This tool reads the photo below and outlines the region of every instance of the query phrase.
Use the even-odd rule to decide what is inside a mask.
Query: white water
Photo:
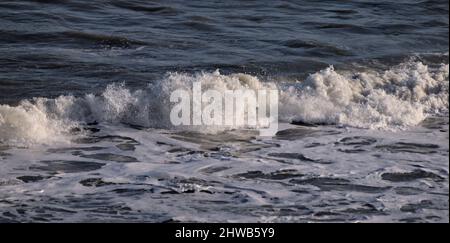
[[[310,123],[332,124],[351,127],[374,129],[400,129],[417,125],[429,115],[448,113],[449,66],[444,64],[434,69],[419,62],[406,62],[383,72],[368,70],[364,72],[340,72],[331,67],[313,74],[303,81],[285,83],[264,82],[254,76],[243,74],[222,75],[218,72],[190,74],[180,73],[169,73],[166,78],[155,84],[149,84],[147,89],[132,91],[122,84],[110,84],[101,95],[87,94],[83,97],[61,96],[55,99],[39,98],[23,101],[17,106],[0,105],[0,141],[7,144],[51,143],[57,141],[64,141],[70,128],[94,121],[113,125],[123,123],[146,127],[171,129],[169,117],[171,105],[169,99],[171,91],[179,88],[190,90],[194,82],[201,82],[203,90],[212,89],[220,91],[243,89],[280,89],[280,118],[282,122],[299,121]],[[211,127],[202,127],[195,130],[210,133],[221,131]]]
[[[438,115],[448,113],[448,88],[449,66],[428,67],[419,62],[408,62],[383,72],[368,70],[359,73],[335,70],[331,67],[311,75],[307,79],[296,82],[263,82],[256,77],[243,74],[222,75],[218,72],[193,74],[171,73],[165,79],[142,90],[131,91],[125,85],[117,84],[111,85],[100,95],[88,94],[82,97],[62,96],[55,99],[39,98],[22,102],[17,106],[0,105],[0,212],[0,221],[27,222],[103,222],[162,222],[166,220],[216,222],[448,222],[448,118]],[[196,81],[201,81],[204,90],[279,88],[280,92],[280,132],[272,138],[260,138],[251,132],[240,130],[222,132],[216,128],[202,127],[192,130],[178,130],[169,125],[170,104],[168,100],[172,90],[182,88],[189,90]],[[294,120],[309,123],[327,123],[332,125],[315,127],[297,126],[286,123]]]

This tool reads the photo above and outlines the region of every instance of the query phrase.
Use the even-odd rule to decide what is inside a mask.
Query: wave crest
[[[123,84],[110,84],[101,95],[87,94],[81,97],[61,96],[55,99],[39,98],[23,101],[17,106],[0,105],[0,143],[51,142],[63,138],[69,129],[84,123],[99,122],[116,124],[125,123],[146,127],[172,129],[170,125],[170,111],[171,105],[169,99],[171,91],[178,89],[192,90],[192,82],[201,82],[204,90],[211,89],[221,91],[243,89],[273,89],[277,87],[280,91],[279,116],[281,121],[289,122],[296,121],[373,129],[394,129],[417,125],[429,115],[448,113],[449,64],[443,64],[439,67],[430,67],[420,62],[406,62],[383,72],[368,70],[364,72],[338,72],[331,67],[310,75],[306,80],[295,82],[263,82],[255,76],[240,74],[223,75],[218,72],[189,74],[183,73],[170,73],[160,82],[150,84],[144,89],[132,91]],[[196,130],[210,132],[218,130],[201,127]]]
[[[298,120],[310,123],[333,124],[363,128],[395,128],[418,125],[428,115],[448,112],[448,90],[449,66],[444,64],[437,68],[431,68],[420,62],[408,62],[384,72],[369,71],[358,73],[338,73],[331,67],[311,75],[303,82],[299,83],[297,87],[289,87],[282,96],[282,117],[288,120]]]

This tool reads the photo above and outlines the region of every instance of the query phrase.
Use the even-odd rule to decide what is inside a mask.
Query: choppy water
[[[170,221],[237,222],[448,222],[449,125],[448,116],[448,21],[449,5],[447,0],[370,1],[356,0],[341,2],[327,1],[122,1],[35,0],[31,1],[0,1],[0,222],[166,222]],[[188,88],[196,80],[214,89],[276,87],[280,90],[280,131],[272,138],[258,137],[256,132],[242,129],[223,131],[206,127],[178,130],[168,125],[169,91],[174,88]]]

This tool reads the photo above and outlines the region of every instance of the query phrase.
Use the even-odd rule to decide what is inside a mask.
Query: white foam
[[[290,87],[283,92],[281,109],[282,117],[288,120],[300,120],[304,122],[334,124],[363,128],[400,128],[417,125],[429,115],[448,112],[448,88],[449,66],[444,64],[439,68],[432,69],[419,62],[411,62],[402,64],[382,73],[371,71],[359,73],[338,73],[331,67],[311,75],[296,87]]]
[[[183,73],[170,73],[161,81],[149,85],[146,89],[131,91],[122,84],[112,84],[100,95],[87,94],[83,97],[61,96],[55,99],[37,98],[30,101],[24,101],[17,106],[0,105],[0,141],[4,143],[48,143],[61,140],[68,129],[83,123],[96,121],[112,124],[127,123],[146,127],[172,129],[170,125],[170,104],[169,99],[171,91],[182,88],[190,91],[193,82],[201,82],[203,90],[212,89],[219,91],[242,89],[280,89],[280,119],[287,122],[295,120],[312,123],[322,123],[373,129],[394,129],[417,125],[428,116],[448,112],[448,99],[449,65],[443,64],[437,68],[431,68],[420,62],[407,62],[383,72],[368,70],[364,72],[339,72],[330,67],[309,76],[306,80],[293,83],[283,83],[263,82],[254,76],[243,74],[222,75],[218,72],[189,74]],[[212,133],[223,130],[223,128],[202,126],[193,128],[183,128]]]
[[[0,142],[15,145],[28,145],[31,143],[50,143],[58,141],[65,141],[63,134],[68,127],[63,124],[61,120],[57,119],[51,119],[44,108],[39,104],[33,104],[27,101],[23,101],[20,106],[14,107],[4,105],[0,105]]]

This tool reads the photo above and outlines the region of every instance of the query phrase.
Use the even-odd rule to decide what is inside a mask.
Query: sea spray
[[[169,73],[160,81],[149,84],[147,88],[132,91],[123,84],[110,84],[101,95],[87,94],[81,97],[61,96],[54,99],[38,98],[22,101],[18,106],[0,105],[0,140],[4,143],[49,143],[66,137],[68,129],[84,124],[94,122],[114,124],[130,124],[150,128],[181,129],[170,124],[170,112],[173,105],[170,101],[170,93],[177,89],[184,89],[192,93],[192,83],[200,82],[203,88],[216,90],[220,92],[243,89],[255,90],[266,89],[279,89],[279,118],[281,122],[301,121],[307,123],[330,124],[360,128],[377,129],[400,129],[417,125],[428,116],[448,113],[449,66],[445,63],[438,67],[430,67],[420,62],[406,62],[383,72],[368,70],[364,72],[339,72],[330,67],[310,75],[306,80],[294,83],[286,82],[263,82],[257,77],[245,74],[237,74],[223,75],[218,71],[210,73],[202,72],[193,74],[181,73]],[[206,133],[216,133],[231,129],[229,127],[201,125],[203,126],[183,126],[182,129]]]

